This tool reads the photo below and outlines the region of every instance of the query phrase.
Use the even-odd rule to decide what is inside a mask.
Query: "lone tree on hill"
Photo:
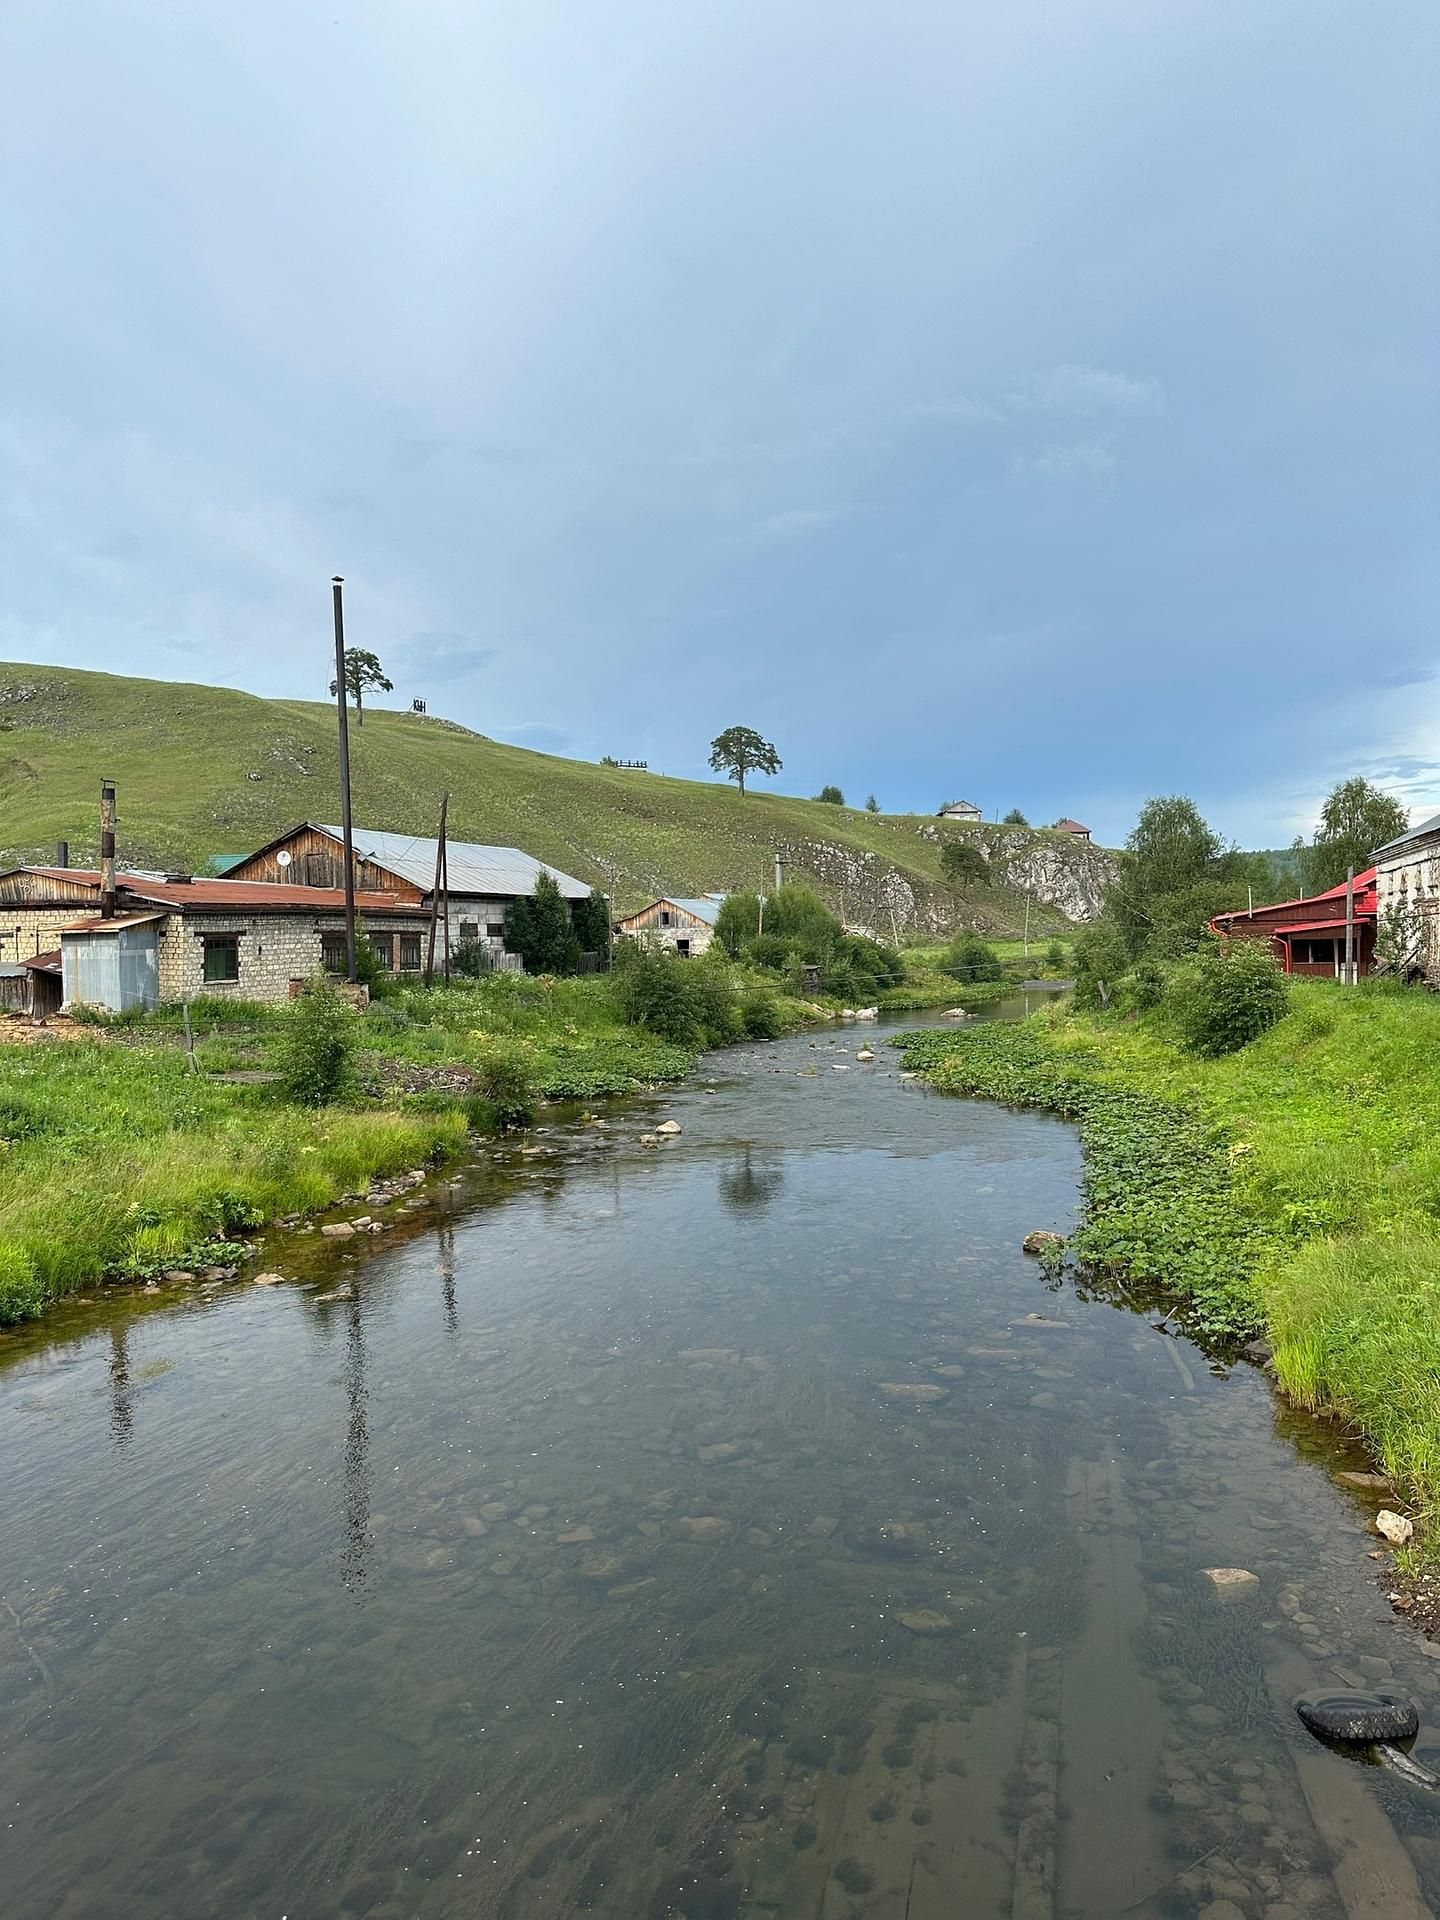
[[[1029,823],[1027,818],[1021,809],[1013,808],[1004,815],[1003,824],[1028,827]]]
[[[363,692],[368,687],[377,688],[383,691],[393,691],[393,683],[383,672],[378,656],[372,651],[358,648],[347,648],[344,655],[344,673],[346,689],[354,702],[357,725],[363,725]],[[331,681],[331,695],[337,692],[336,683]]]
[[[877,814],[881,811],[877,796],[872,793],[866,797],[865,809],[868,813]]]
[[[940,854],[941,871],[951,886],[962,892],[968,885],[983,884],[990,876],[989,865],[980,850],[966,840],[947,841]]]
[[[845,803],[843,791],[840,787],[832,784],[826,784],[815,797],[820,802],[843,807]]]
[[[733,725],[714,739],[709,763],[712,769],[723,773],[738,783],[740,796],[744,798],[746,775],[757,771],[771,777],[782,769],[782,763],[774,746],[751,728]]]
[[[1324,802],[1312,846],[1306,848],[1300,838],[1294,844],[1299,855],[1304,891],[1312,895],[1343,883],[1351,865],[1358,872],[1370,866],[1376,849],[1405,832],[1409,818],[1403,806],[1361,776],[1356,776],[1337,784]]]

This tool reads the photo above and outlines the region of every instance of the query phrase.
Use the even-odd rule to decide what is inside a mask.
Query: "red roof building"
[[[1276,958],[1287,973],[1342,979],[1344,972],[1347,915],[1346,906],[1347,884],[1343,883],[1317,895],[1217,915],[1209,922],[1213,932],[1227,938],[1268,939]],[[1377,922],[1376,872],[1373,867],[1354,876],[1354,936],[1357,973],[1363,976],[1373,971]]]

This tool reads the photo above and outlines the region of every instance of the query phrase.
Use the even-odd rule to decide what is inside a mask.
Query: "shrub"
[[[1130,1006],[1141,1013],[1149,1011],[1162,1004],[1166,991],[1166,979],[1160,967],[1154,961],[1142,960],[1125,982],[1125,998]]]
[[[843,792],[838,786],[827,783],[815,797],[819,802],[843,807],[845,804]]]
[[[700,1028],[706,1041],[712,1045],[722,1045],[734,1041],[744,1031],[730,967],[722,955],[713,950],[695,961],[674,963],[689,969],[695,1009]]]
[[[464,979],[479,979],[491,970],[487,949],[479,939],[466,937],[458,943],[451,955],[451,973]]]
[[[339,1097],[352,1086],[357,1035],[356,1016],[347,998],[320,975],[307,983],[290,1010],[275,1054],[284,1092],[290,1099],[304,1105],[320,1106]]]
[[[543,870],[537,877],[533,896],[515,899],[507,911],[504,926],[504,944],[507,950],[518,955],[528,974],[568,975],[577,972],[581,950],[567,905],[554,878]]]
[[[1003,966],[991,946],[976,932],[968,931],[956,935],[949,947],[941,970],[962,982],[997,981],[1003,978]]]
[[[1045,963],[1050,969],[1057,970],[1063,968],[1066,962],[1065,950],[1061,942],[1057,939],[1052,939],[1046,946],[1044,957]]]
[[[502,1127],[514,1127],[528,1124],[533,1115],[538,1082],[538,1068],[533,1049],[528,1043],[509,1039],[498,1039],[486,1043],[475,1055],[478,1092]]]
[[[715,939],[732,959],[739,958],[741,954],[759,935],[761,911],[758,895],[751,891],[741,891],[727,894],[718,911],[715,923]]]
[[[740,1017],[746,1036],[756,1039],[774,1039],[779,1037],[783,1029],[779,1006],[772,994],[762,988],[750,988],[741,998],[739,1006]]]
[[[855,971],[865,976],[878,988],[900,984],[904,978],[904,969],[897,952],[869,936],[854,934],[845,937],[843,958]]]
[[[41,1310],[45,1299],[43,1288],[31,1257],[20,1247],[11,1243],[0,1242],[0,1325],[36,1316]]]
[[[1109,921],[1103,919],[1087,927],[1077,938],[1075,949],[1075,1006],[1083,1011],[1103,1011],[1109,1004],[1122,977],[1128,972],[1131,963],[1128,951],[1115,928]]]
[[[614,974],[615,1001],[622,1020],[685,1047],[698,1044],[701,1037],[691,976],[696,965],[632,942],[632,950]]]
[[[775,933],[766,933],[751,942],[746,956],[754,965],[785,974],[799,958],[799,948],[795,942]]]
[[[1262,1035],[1282,1018],[1288,1006],[1288,986],[1267,947],[1259,941],[1241,940],[1225,943],[1214,941],[1174,977],[1167,999],[1172,1008],[1177,1028],[1190,1050],[1203,1056],[1216,1057],[1237,1051]]]
[[[595,954],[599,970],[604,971],[608,967],[611,943],[611,924],[610,905],[604,894],[593,888],[585,900],[576,902],[572,910],[572,924],[581,952]]]

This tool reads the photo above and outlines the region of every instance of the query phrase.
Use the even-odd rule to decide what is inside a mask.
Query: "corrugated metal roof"
[[[314,888],[292,883],[274,883],[203,878],[166,881],[123,870],[117,874],[117,891],[133,900],[149,902],[178,910],[208,909],[240,913],[273,910],[312,912],[344,911],[344,889]],[[357,913],[402,914],[414,919],[422,912],[417,903],[402,900],[394,894],[357,889],[355,900]],[[100,878],[96,870],[29,868],[18,869],[56,879],[65,879],[98,891]]]
[[[690,914],[710,926],[714,927],[723,898],[711,896],[693,897],[667,896],[669,903]]]
[[[533,893],[537,877],[543,871],[549,872],[567,900],[586,899],[592,889],[585,883],[514,848],[468,843],[447,838],[447,868],[450,893],[513,898]],[[351,838],[357,856],[373,861],[428,893],[433,889],[438,839],[356,827]],[[340,828],[321,824],[319,830],[340,839]]]
[[[1440,812],[1411,827],[1403,834],[1375,850],[1376,858],[1400,848],[1408,843],[1440,830]]]

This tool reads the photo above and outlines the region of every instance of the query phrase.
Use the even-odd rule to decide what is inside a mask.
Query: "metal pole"
[[[1354,879],[1355,870],[1352,865],[1347,872],[1345,953],[1345,978],[1347,984],[1356,984],[1355,958]]]
[[[441,841],[443,912],[443,977],[446,984],[450,982],[450,929],[449,922],[450,904],[448,884],[448,839],[445,825],[442,818]]]
[[[1025,900],[1023,946],[1024,957],[1028,959],[1028,929],[1030,913],[1030,898],[1027,893]]]
[[[102,779],[100,797],[101,834],[100,841],[101,917],[109,920],[115,916],[117,899],[115,835],[116,825],[116,791],[113,781]]]
[[[353,985],[357,980],[354,871],[347,705],[346,694],[342,592],[343,576],[333,576],[332,582],[339,740],[339,761],[341,786],[347,967],[348,979]]]

